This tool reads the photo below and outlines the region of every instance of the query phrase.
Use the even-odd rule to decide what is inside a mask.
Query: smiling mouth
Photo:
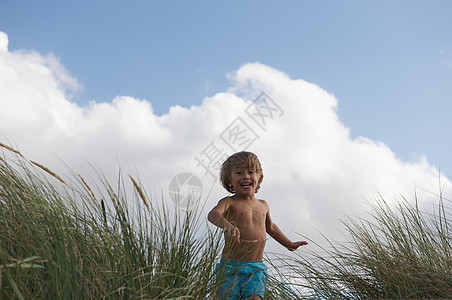
[[[241,183],[240,185],[243,187],[251,187],[252,184],[248,182],[249,183]]]

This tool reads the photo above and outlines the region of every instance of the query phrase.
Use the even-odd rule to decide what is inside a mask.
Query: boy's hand
[[[298,242],[293,242],[291,246],[287,247],[288,250],[293,251],[297,250],[300,246],[306,245],[309,243],[305,241],[296,241]]]
[[[228,235],[232,236],[234,240],[238,243],[240,243],[240,231],[237,227],[230,225],[232,226],[227,226],[224,230],[225,234]]]

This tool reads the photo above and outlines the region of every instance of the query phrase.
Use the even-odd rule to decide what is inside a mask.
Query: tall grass
[[[200,206],[192,205],[187,208],[169,209],[164,202],[149,202],[137,180],[130,176],[131,183],[135,188],[135,205],[131,208],[126,201],[124,183],[120,178],[115,188],[104,179],[102,188],[95,193],[81,175],[72,185],[58,177],[54,180],[54,172],[16,156],[15,160],[0,159],[0,298],[5,299],[15,296],[20,299],[42,298],[51,299],[98,299],[103,298],[126,299],[193,299],[206,298],[216,290],[213,281],[213,268],[221,246],[221,236],[204,225],[205,219],[199,212]]]
[[[113,186],[99,171],[98,185],[94,185],[78,174],[64,179],[43,165],[26,160],[18,151],[0,144],[10,154],[0,156],[0,299],[18,298],[25,299],[212,299],[218,288],[213,271],[223,245],[220,231],[207,224],[202,205],[190,205],[186,207],[173,207],[148,195],[139,180],[131,176],[120,177]],[[343,221],[349,240],[338,244],[330,240],[328,247],[317,246],[322,251],[309,251],[310,245],[290,256],[275,254],[280,259],[266,259],[270,272],[265,299],[358,299],[381,298],[452,298],[452,273],[450,208],[449,201],[440,196],[435,214],[422,213],[418,206],[402,198],[396,208],[390,206],[381,198],[374,204],[367,219],[354,218]]]
[[[0,157],[0,299],[16,298],[23,299],[213,299],[219,285],[215,278],[214,270],[223,246],[221,231],[207,225],[207,218],[202,212],[202,203],[190,203],[184,207],[165,204],[163,195],[159,202],[147,195],[139,181],[129,174],[124,182],[122,176],[113,186],[99,170],[96,183],[93,187],[79,173],[64,179],[48,168],[36,162],[26,160],[18,151],[0,144],[14,155]],[[278,299],[282,295],[270,283],[265,298]],[[130,186],[135,193],[130,195]]]
[[[450,209],[444,201],[451,202],[440,196],[434,213],[422,212],[416,202],[412,203],[402,197],[394,208],[380,197],[375,201],[367,218],[348,219],[343,221],[348,241],[337,244],[325,237],[330,247],[317,246],[322,250],[304,255],[298,255],[294,258],[280,257],[285,268],[279,269],[281,277],[291,281],[298,294],[307,297],[325,299],[452,299],[452,261]]]

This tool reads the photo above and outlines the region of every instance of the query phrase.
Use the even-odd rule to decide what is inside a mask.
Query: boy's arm
[[[226,210],[227,210],[228,204],[228,198],[223,198],[223,199],[219,201],[217,205],[208,213],[208,220],[215,225],[223,229],[223,230],[226,234],[230,234],[234,238],[236,242],[240,243],[240,233],[239,229],[228,221],[223,215]]]
[[[305,241],[301,241],[293,242],[285,236],[278,226],[274,223],[272,221],[270,216],[269,209],[267,210],[266,221],[266,232],[274,239],[279,243],[288,249],[288,250],[293,251],[297,250],[298,247],[309,244]],[[268,209],[268,204],[267,207]]]

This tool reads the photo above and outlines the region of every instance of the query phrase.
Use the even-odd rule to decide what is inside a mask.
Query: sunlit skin
[[[286,237],[279,228],[272,220],[270,216],[269,207],[266,201],[255,198],[255,192],[259,182],[260,174],[246,167],[237,167],[232,169],[231,180],[230,184],[234,188],[235,194],[230,197],[226,197],[220,200],[216,206],[209,212],[208,217],[209,221],[223,229],[225,238],[225,246],[223,250],[222,257],[225,259],[245,261],[254,261],[263,259],[263,253],[266,241],[266,234],[268,234],[283,246],[292,251],[303,245],[307,245],[307,241],[301,241],[293,242]]]
[[[239,167],[232,168],[229,186],[233,186],[234,196],[222,198],[215,207],[208,213],[208,220],[224,230],[225,245],[222,254],[223,259],[238,261],[255,261],[263,259],[263,253],[265,246],[267,233],[283,246],[292,251],[303,245],[307,245],[307,241],[301,241],[293,242],[286,237],[279,228],[272,220],[270,216],[269,207],[266,201],[255,198],[255,194],[262,178],[260,173],[247,167]],[[254,294],[245,299],[263,299],[259,296]]]

